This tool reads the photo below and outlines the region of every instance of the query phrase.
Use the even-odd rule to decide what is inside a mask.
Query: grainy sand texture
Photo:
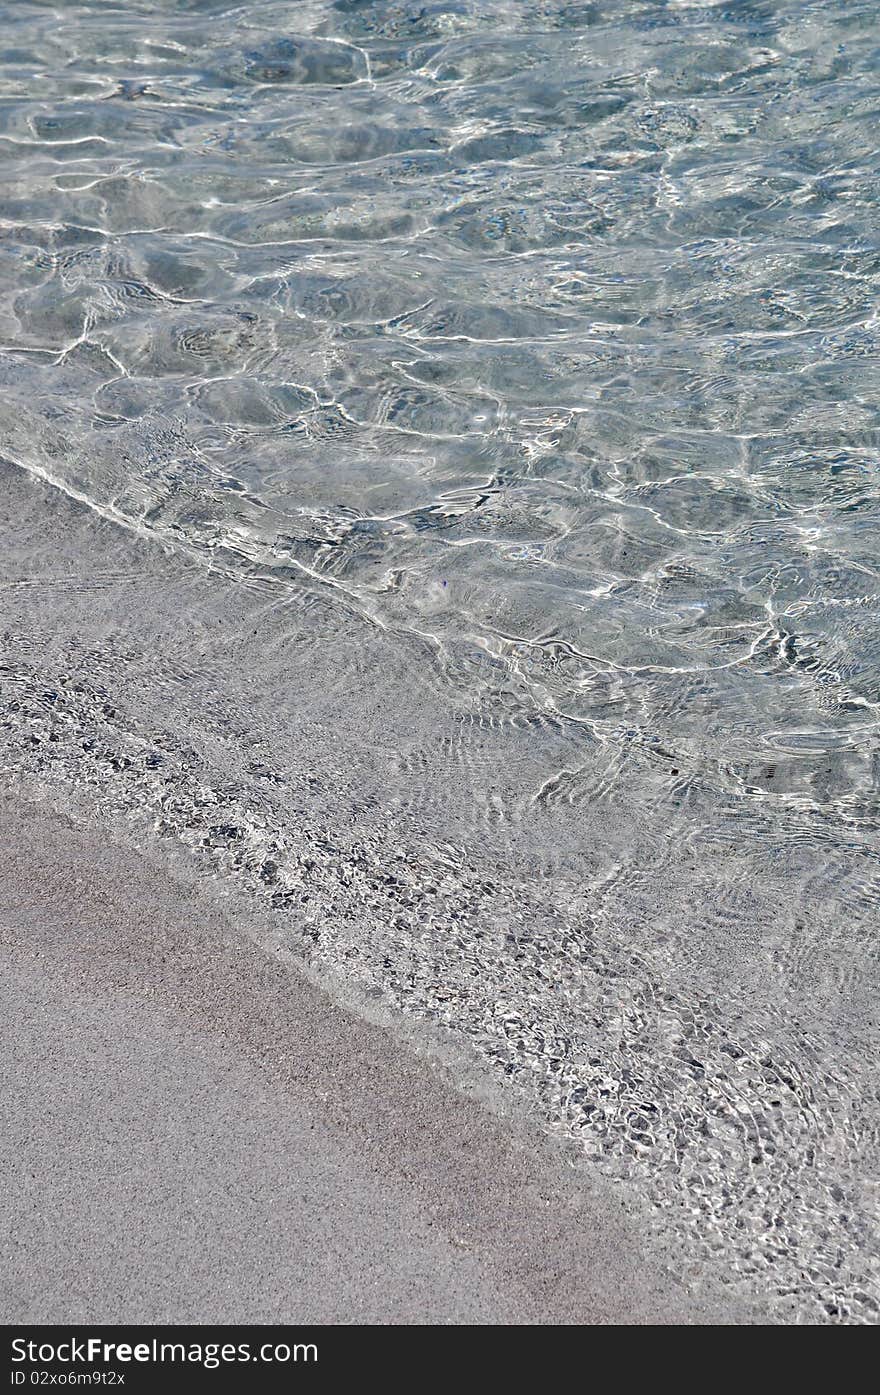
[[[868,1320],[873,1305],[875,1128],[869,1105],[877,1027],[870,959],[855,973],[852,943],[868,931],[872,893],[866,847],[851,845],[866,877],[847,921],[818,889],[807,912],[788,893],[801,870],[833,887],[834,861],[818,865],[801,837],[799,808],[731,810],[730,838],[705,857],[669,832],[649,802],[568,799],[565,772],[587,767],[592,749],[579,724],[483,718],[480,708],[457,705],[420,637],[363,621],[335,589],[217,548],[204,554],[185,537],[129,522],[16,465],[0,463],[0,694],[0,785],[7,800],[7,855],[16,858],[10,965],[24,952],[47,954],[45,980],[25,974],[31,995],[74,982],[108,1030],[97,1078],[135,1102],[134,1061],[111,1021],[159,1035],[167,1026],[129,1014],[125,996],[136,988],[151,1011],[203,1002],[198,1028],[232,1050],[231,1010],[263,1070],[301,1069],[297,1090],[318,1081],[316,1128],[361,1110],[356,1146],[343,1128],[339,1167],[358,1167],[365,1147],[380,1148],[380,1174],[412,1159],[412,1192],[449,1220],[449,1265],[481,1233],[506,1277],[496,1288],[521,1316],[647,1314],[653,1301],[639,1286],[639,1250],[660,1257],[691,1293],[679,1314],[700,1312],[704,1290],[722,1293],[725,1321],[756,1308],[767,1321]],[[494,1227],[484,1189],[505,1173],[487,1149],[492,1109],[462,1128],[456,1094],[470,1077],[474,1090],[566,1141],[577,1164],[571,1213],[536,1231],[544,1203]],[[57,1156],[63,1194],[83,1207],[89,1194],[68,1180],[79,1153],[100,1144],[83,1105],[67,1107],[76,1149],[53,1130],[29,1133],[25,1063],[9,1118],[34,1141],[32,1163]],[[402,1085],[402,1057],[386,1045],[367,1071],[353,1044],[374,1039],[367,1018],[417,1053],[448,1058],[453,1088],[445,1105],[426,1106],[429,1078],[421,1067]],[[212,1094],[237,1118],[221,1056],[208,1044],[193,1056],[183,1097]],[[155,1091],[159,1137],[185,1137],[209,1119],[170,1087]],[[329,1022],[347,1022],[346,1048],[325,1037],[321,1012],[302,1027],[303,973],[324,989]],[[246,1136],[226,1129],[233,1173],[224,1205],[244,1205]],[[638,1212],[634,1239],[606,1240],[606,1196]],[[201,1187],[216,1185],[217,1167],[174,1148],[174,1164]],[[278,1176],[299,1130],[297,1103],[289,1136],[263,1130]],[[128,1140],[100,1156],[140,1158],[138,1175],[151,1187],[151,1149]],[[27,833],[25,806],[62,820],[65,834]],[[248,953],[202,937],[216,915]],[[373,1139],[375,1102],[393,1085],[394,1108]],[[559,1256],[572,1243],[587,1245],[580,1271]],[[156,922],[169,949],[164,966],[152,953]],[[74,1046],[93,1037],[87,1026],[60,1028]],[[465,1314],[450,1276],[441,1302]],[[58,1212],[99,1234],[93,1213]],[[405,1281],[397,1293],[404,1312],[419,1288]],[[662,1310],[672,1312],[676,1289],[662,1282]],[[265,1280],[261,1241],[248,1263]],[[747,850],[759,845],[766,864],[759,876]],[[264,1117],[288,1119],[280,1094]],[[361,1302],[376,1289],[351,1280]],[[282,1205],[268,1185],[259,1204]],[[17,1060],[42,1059],[21,1043]],[[35,1165],[41,1197],[53,1192]],[[133,1262],[121,1243],[113,1263]],[[87,907],[107,910],[99,928]],[[52,1245],[54,1222],[37,1231]]]
[[[7,798],[0,809],[0,900],[3,1135],[1,1310],[6,1321],[24,1322],[643,1323],[734,1320],[737,1312],[645,1249],[637,1217],[567,1162],[557,1145],[452,1088],[448,1071],[415,1056],[383,1030],[347,1013],[287,964],[270,958],[184,882],[159,876],[138,856],[112,847],[99,835]]]

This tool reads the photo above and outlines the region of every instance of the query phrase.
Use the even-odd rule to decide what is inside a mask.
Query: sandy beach
[[[876,143],[869,123],[880,97],[876,15],[871,5],[520,0],[176,0],[3,4],[0,160],[0,989],[2,1000],[0,1295],[7,1320],[874,1325],[880,1320],[880,1020],[880,651]]]
[[[467,723],[447,702],[417,644],[374,627],[363,646],[343,609],[218,553],[210,561],[128,526],[13,465],[0,465],[3,547],[0,760],[6,1083],[4,1309],[10,1318],[116,1320],[322,1317],[327,1321],[670,1322],[790,1321],[806,1308],[784,1278],[801,1254],[832,1318],[860,1303],[869,1252],[870,1133],[859,1125],[872,1037],[871,979],[844,973],[845,955],[811,953],[821,912],[789,929],[779,921],[782,882],[735,881],[742,912],[730,922],[730,860],[695,861],[685,844],[655,877],[621,875],[615,861],[655,863],[655,819],[636,802],[619,814],[532,798],[548,756],[569,766],[575,752],[548,726]]]
[[[446,1070],[416,1057],[381,1029],[345,1012],[288,965],[272,961],[201,898],[196,887],[156,876],[143,860],[58,817],[7,797],[0,812],[4,1107],[2,1228],[11,1241],[3,1271],[2,1310],[7,1321],[414,1323],[657,1323],[737,1320],[738,1314],[644,1248],[634,1216],[548,1139],[451,1087]]]

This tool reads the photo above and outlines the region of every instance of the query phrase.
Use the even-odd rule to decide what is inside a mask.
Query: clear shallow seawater
[[[546,1070],[542,1102],[599,1158],[690,1195],[706,1246],[744,1274],[774,1275],[806,1319],[875,1319],[867,1162],[878,1139],[868,1033],[880,890],[880,540],[878,373],[880,26],[875,5],[854,3],[598,3],[378,0],[41,5],[0,6],[0,454],[157,545],[172,545],[234,584],[255,578],[339,609],[354,647],[375,633],[415,654],[461,728],[456,744],[401,753],[401,783],[433,783],[486,729],[531,751],[510,782],[474,768],[475,836],[502,839],[507,822],[547,830],[544,898],[564,904],[551,879],[587,842],[595,852],[589,895],[606,940],[572,963],[638,979],[638,1008],[608,1010],[614,1054],[556,1041],[555,1007],[496,1013],[508,1072]],[[715,981],[694,997],[689,1033],[710,1046],[661,1070],[666,1030],[655,983],[692,984],[756,924],[770,927],[729,990],[746,1022],[732,1045]],[[815,1019],[782,1062],[768,1043],[815,994]],[[402,1006],[465,1023],[470,1004],[424,990]],[[620,843],[620,811],[636,811],[640,835]],[[632,1062],[656,1074],[650,1097]]]

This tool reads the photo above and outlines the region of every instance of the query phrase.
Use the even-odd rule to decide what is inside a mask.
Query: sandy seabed
[[[449,1069],[419,1058],[385,1031],[343,1010],[293,968],[268,956],[190,884],[157,874],[142,858],[59,816],[5,797],[0,812],[4,1138],[2,1309],[8,1321],[23,1322],[652,1323],[736,1320],[737,1312],[645,1250],[637,1222],[605,1188],[573,1170],[554,1143],[455,1088]]]
[[[650,810],[591,810],[532,798],[550,757],[565,765],[567,733],[525,723],[486,724],[454,707],[427,655],[405,637],[354,623],[339,598],[227,556],[195,557],[169,539],[136,532],[9,464],[2,478],[3,910],[8,1078],[5,1309],[14,1318],[587,1321],[785,1321],[869,1315],[871,1130],[863,1089],[873,1024],[868,980],[851,976],[816,908],[808,934],[823,937],[822,956],[790,933],[773,883],[731,886],[736,867],[662,856]]]

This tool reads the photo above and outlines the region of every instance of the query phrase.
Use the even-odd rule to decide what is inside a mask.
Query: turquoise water
[[[600,1160],[685,1192],[701,1225],[747,1274],[772,1272],[806,1317],[869,1320],[878,1310],[865,1265],[868,1202],[862,1189],[878,1123],[865,1104],[871,968],[876,964],[880,751],[878,372],[880,29],[875,5],[852,3],[491,3],[484,0],[268,3],[4,4],[1,8],[0,453],[140,537],[208,565],[231,586],[254,581],[339,610],[355,649],[377,631],[417,666],[467,742],[494,731],[501,757],[491,769],[472,760],[474,832],[504,853],[509,825],[532,847],[545,894],[588,853],[588,898],[613,964],[637,958],[639,982],[701,983],[689,1030],[716,1044],[715,1085],[736,1116],[699,1164],[681,1159],[713,1113],[699,1071],[661,1068],[663,1031],[645,1006],[603,1046],[551,1049],[553,1007],[541,1006],[539,1041],[500,1053],[515,1076],[525,1060],[563,1061],[568,1084],[543,1090],[541,1104]],[[766,985],[767,1014],[742,1028],[753,1074],[729,1083],[723,973],[700,974],[734,956],[730,992],[748,1018]],[[407,806],[406,780],[441,781],[460,748],[401,753],[390,808]],[[467,1014],[424,990],[398,990],[399,1003],[483,1038]],[[817,1019],[780,1064],[767,1042],[813,1000]],[[631,1053],[657,1073],[646,1108]],[[675,1120],[658,1146],[652,1117],[667,1101]],[[749,1256],[736,1250],[737,1215],[748,1214]],[[516,741],[505,785],[505,733]],[[515,982],[515,956],[498,973]]]

